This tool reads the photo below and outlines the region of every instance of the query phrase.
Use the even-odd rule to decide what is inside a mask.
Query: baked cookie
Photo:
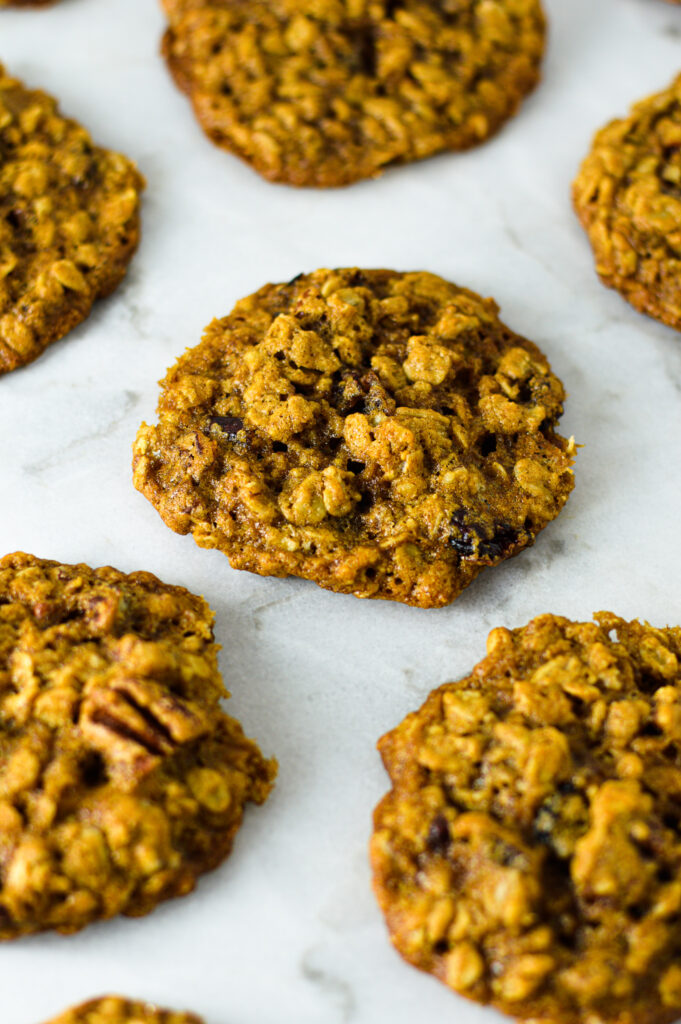
[[[177,84],[190,96],[199,122],[211,140],[240,156],[267,179],[299,186],[337,186],[378,175],[389,164],[412,162],[444,150],[462,150],[483,142],[516,112],[523,98],[537,85],[545,35],[545,20],[539,0],[306,0],[162,0],[170,23],[162,48]]]
[[[48,1022],[46,1024],[203,1024],[202,1019],[193,1014],[160,1009],[152,1005],[115,996],[110,996],[92,1000],[69,1010]]]
[[[431,973],[462,995],[540,1024],[666,1024],[681,1016],[681,628],[657,629],[603,612],[593,622],[579,623],[542,614],[520,630],[496,629],[489,634],[487,656],[466,679],[442,686],[378,744],[394,788],[377,807],[371,849],[375,890],[397,950],[412,964]]]
[[[638,310],[681,330],[681,79],[679,75],[669,88],[634,105],[629,116],[612,122],[596,134],[591,152],[583,163],[573,186],[573,200],[578,215],[588,234],[595,256],[597,272],[604,284],[617,290]]]
[[[220,708],[220,698],[226,695],[218,670],[210,609],[202,599],[143,572],[126,575],[111,568],[93,570],[84,565],[68,566],[19,553],[0,559],[0,939],[48,929],[71,933],[94,921],[121,913],[131,916],[145,915],[164,899],[189,893],[200,874],[217,866],[229,853],[247,801],[264,802],[277,768]]]
[[[134,447],[134,482],[175,532],[192,534],[199,545],[224,550],[234,567],[270,576],[299,575],[331,590],[431,607],[449,604],[481,570],[521,551],[559,513],[573,485],[571,466],[574,445],[554,432],[565,392],[538,348],[499,322],[495,303],[428,273],[345,269],[317,271],[281,285],[268,285],[237,304],[230,315],[209,325],[201,344],[182,356],[163,381],[158,426],[141,425]]]
[[[44,349],[86,318],[95,300],[112,292],[124,276],[139,239],[139,203],[144,181],[132,162],[120,155],[95,146],[85,128],[59,114],[55,100],[43,92],[26,89],[20,82],[8,76],[0,64],[0,375],[34,360]]]

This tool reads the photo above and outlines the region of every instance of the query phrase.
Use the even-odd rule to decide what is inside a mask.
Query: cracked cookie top
[[[0,375],[30,362],[88,316],[95,299],[108,295],[121,280],[138,243],[140,193],[145,183],[132,162],[123,156],[95,146],[85,128],[59,114],[55,100],[43,92],[27,89],[17,80],[9,77],[0,63]]]
[[[194,1014],[161,1009],[152,1005],[115,996],[110,996],[92,1000],[69,1010],[48,1022],[46,1024],[204,1024],[203,1020]]]
[[[515,113],[523,97],[536,86],[544,46],[545,22],[540,0],[312,0],[162,0],[170,22],[162,48],[178,85],[190,95],[197,117],[211,139],[247,161],[266,178],[300,186],[338,186],[379,174],[387,165],[418,160],[440,151],[465,149],[484,141]]]
[[[539,616],[522,629],[495,629],[489,634],[487,656],[466,679],[442,686],[378,744],[393,787],[377,808],[371,849],[375,890],[397,949],[409,962],[433,974],[459,993],[518,1017],[563,1024],[666,1024],[681,1016],[681,628],[658,629],[601,612],[594,622],[579,623],[550,615]]]
[[[53,928],[66,933],[118,913],[139,916],[152,910],[160,900],[190,892],[198,875],[216,866],[229,852],[247,801],[264,802],[277,768],[220,708],[220,698],[226,695],[218,670],[210,609],[202,599],[143,572],[126,575],[111,568],[93,570],[84,565],[68,566],[19,553],[0,559],[0,939]]]
[[[617,290],[638,310],[681,331],[681,79],[679,75],[669,88],[634,105],[628,117],[613,121],[596,134],[591,151],[582,164],[573,186],[573,202],[593,248],[597,271],[604,284]]]
[[[538,348],[500,323],[495,303],[430,274],[346,269],[305,274],[284,285],[269,285],[237,304],[232,313],[208,326],[202,343],[182,356],[163,381],[158,426],[141,426],[134,448],[134,484],[155,506],[168,526],[180,533],[192,532],[198,544],[223,550],[234,567],[264,574],[302,576],[332,590],[430,607],[448,604],[484,568],[521,551],[559,513],[573,485],[571,466],[573,445],[553,431],[562,409],[563,389]]]

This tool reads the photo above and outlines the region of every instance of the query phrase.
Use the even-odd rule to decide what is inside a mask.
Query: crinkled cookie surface
[[[488,655],[466,679],[434,690],[423,706],[378,743],[393,787],[377,808],[371,849],[375,889],[397,950],[410,962],[440,979],[459,993],[518,1017],[551,1024],[667,1024],[681,1016],[681,628],[657,629],[600,612],[595,623],[579,623],[545,614],[519,630],[495,629],[488,638]]]
[[[483,569],[521,551],[559,513],[574,483],[571,468],[573,445],[553,431],[562,409],[563,387],[538,349],[498,320],[496,304],[431,274],[351,270],[320,270],[283,285],[269,285],[238,303],[230,315],[209,325],[202,343],[182,356],[163,381],[158,426],[141,425],[134,447],[134,482],[175,532],[192,534],[199,545],[224,550],[233,566],[267,575],[300,575],[332,590],[430,607],[448,604]]]
[[[617,290],[638,310],[681,331],[681,79],[680,75],[669,88],[634,105],[628,117],[613,121],[596,134],[591,151],[583,163],[573,186],[573,199],[577,213],[588,234],[594,253],[597,271],[604,284]]]
[[[34,360],[48,347],[87,317],[95,300],[112,292],[124,276],[139,239],[139,203],[144,182],[133,163],[125,157],[96,146],[85,128],[59,114],[55,100],[43,92],[27,89],[0,66],[0,375]]]
[[[137,917],[150,911],[163,899],[189,893],[199,874],[217,866],[229,852],[247,801],[264,802],[277,768],[219,707],[225,692],[218,670],[210,609],[202,599],[146,573],[124,574],[111,568],[93,570],[84,565],[68,566],[19,553],[0,559],[0,939],[48,929],[72,932],[95,920],[121,913]]]
[[[302,186],[337,186],[379,174],[387,165],[417,160],[444,150],[459,150],[481,143],[515,113],[522,99],[537,84],[544,45],[545,23],[540,0],[310,0],[162,0],[170,23],[162,48],[178,85],[190,96],[198,119],[209,137],[248,162],[267,179]]]
[[[51,1020],[46,1024],[205,1024],[200,1018],[194,1014],[165,1010],[148,1004],[119,997],[111,996],[92,1000],[71,1009]]]

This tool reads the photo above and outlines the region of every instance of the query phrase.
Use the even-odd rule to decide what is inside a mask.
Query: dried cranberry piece
[[[438,853],[444,855],[448,850],[451,840],[448,821],[442,814],[438,814],[432,821],[429,828],[426,843],[429,850],[434,853]]]
[[[221,416],[215,415],[210,417],[209,422],[210,426],[217,425],[223,433],[227,434],[231,438],[235,438],[238,433],[244,428],[243,420],[235,416]]]

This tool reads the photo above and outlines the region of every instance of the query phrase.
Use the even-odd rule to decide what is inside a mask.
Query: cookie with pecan
[[[496,629],[489,634],[486,656],[465,679],[442,686],[378,744],[393,787],[377,808],[371,848],[375,890],[397,950],[412,964],[434,975],[458,993],[519,1018],[563,1024],[668,1024],[681,1016],[681,822],[681,628],[658,629],[602,611],[589,623],[544,614],[518,630]]]
[[[55,100],[43,92],[27,89],[0,66],[0,375],[30,362],[87,317],[95,300],[111,293],[121,281],[139,241],[139,203],[144,182],[133,163],[125,157],[95,145],[85,128],[60,114]]]
[[[576,211],[587,233],[594,252],[597,272],[604,284],[618,291],[637,309],[681,331],[681,74],[669,88],[634,105],[628,117],[613,121],[596,134],[591,151],[583,163],[573,186],[573,199]]]
[[[191,892],[199,875],[217,866],[229,853],[247,801],[264,802],[277,769],[244,734],[240,725],[221,710],[220,701],[226,694],[218,671],[211,612],[204,600],[143,572],[126,575],[114,569],[63,565],[19,553],[0,559],[0,938],[7,939],[49,928],[72,933],[91,922],[121,913],[136,917],[150,912],[162,900]]]
[[[203,1024],[203,1020],[194,1014],[161,1009],[153,1005],[114,996],[109,996],[91,1000],[71,1009],[51,1020],[46,1024]]]
[[[269,285],[238,303],[230,315],[209,325],[202,343],[182,356],[163,381],[158,426],[141,425],[134,447],[134,482],[175,532],[192,534],[199,545],[224,550],[233,567],[268,575],[305,577],[331,590],[431,607],[448,604],[483,569],[523,550],[560,511],[573,485],[571,465],[574,446],[553,430],[562,410],[563,388],[537,347],[501,323],[495,303],[431,274],[345,269],[317,271],[281,285]]]
[[[162,0],[170,24],[163,41],[163,52],[178,86],[190,96],[197,117],[207,135],[216,143],[238,155],[267,179],[299,186],[339,186],[380,174],[388,165],[418,160],[445,150],[462,150],[482,143],[508,120],[538,82],[545,35],[545,20],[540,0],[322,0]]]

